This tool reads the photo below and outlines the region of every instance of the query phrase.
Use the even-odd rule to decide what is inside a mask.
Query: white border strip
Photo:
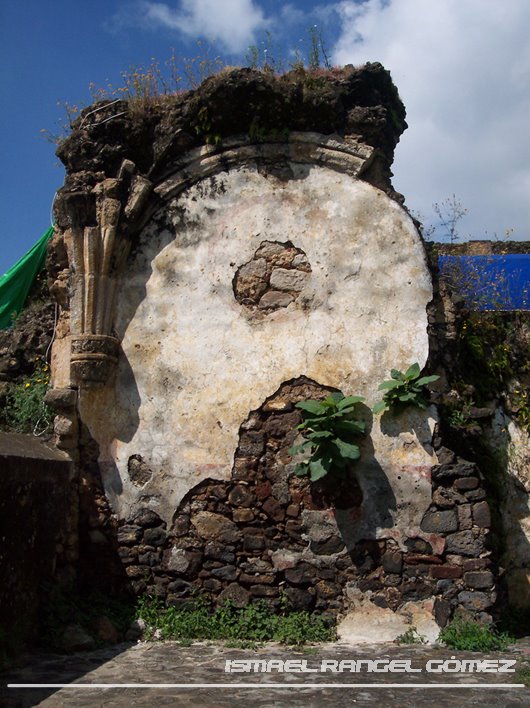
[[[381,683],[377,684],[367,683],[348,683],[344,684],[330,683],[299,683],[295,684],[281,683],[269,683],[263,682],[259,684],[241,683],[205,683],[197,684],[183,683],[179,684],[129,683],[119,683],[115,684],[105,683],[51,683],[47,684],[15,683],[7,684],[7,688],[57,688],[78,689],[141,688],[193,689],[217,688],[280,689],[305,689],[346,688],[354,689],[359,688],[463,688],[486,689],[517,688],[524,688],[526,684],[508,683],[499,684],[461,683]]]

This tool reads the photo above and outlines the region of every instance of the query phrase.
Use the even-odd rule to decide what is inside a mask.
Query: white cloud
[[[228,52],[233,54],[246,50],[255,38],[255,33],[267,27],[269,23],[260,7],[252,0],[181,0],[177,7],[171,7],[165,3],[147,2],[142,3],[143,18],[154,27],[163,27],[177,31],[191,38],[203,37],[212,42],[218,43]]]
[[[530,2],[526,0],[442,0],[367,0],[361,4],[346,0],[335,5],[341,21],[341,32],[332,54],[333,62],[338,64],[380,61],[391,73],[406,107],[409,127],[397,148],[394,166],[396,188],[404,193],[411,208],[429,214],[431,204],[455,193],[470,211],[462,225],[462,232],[481,239],[486,232],[502,234],[507,227],[515,228],[514,237],[530,238],[530,92],[530,44],[527,37],[530,24]]]

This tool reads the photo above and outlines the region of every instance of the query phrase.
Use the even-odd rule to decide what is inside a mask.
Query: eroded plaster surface
[[[529,496],[530,488],[530,437],[527,431],[512,420],[499,408],[495,415],[492,428],[492,440],[498,455],[498,462],[504,466],[506,474],[500,478],[502,493],[499,507],[504,531],[504,550],[503,565],[506,571],[506,579],[510,603],[520,607],[530,608],[530,504]]]
[[[373,186],[326,168],[292,164],[294,178],[287,181],[260,172],[252,166],[242,166],[200,182],[167,203],[142,232],[132,252],[118,293],[116,331],[123,344],[116,381],[105,388],[82,391],[80,414],[99,446],[104,485],[115,511],[124,517],[146,503],[169,522],[180,500],[194,485],[206,478],[229,479],[241,423],[286,381],[304,375],[320,384],[365,397],[369,406],[379,399],[378,385],[393,368],[404,369],[416,360],[423,367],[428,351],[426,306],[433,295],[422,244],[410,218],[399,205]],[[433,422],[426,413],[416,413],[400,428],[376,417],[371,423],[368,479],[384,477],[395,500],[389,516],[411,528],[418,527],[430,500],[430,467],[436,461],[430,446]],[[233,280],[239,268],[250,261],[263,242],[290,243],[305,254],[310,266],[294,299],[275,309],[245,307],[234,297]],[[270,283],[285,281],[285,273],[276,273]],[[136,473],[140,458],[144,468],[140,476]],[[380,488],[376,479],[373,494]]]

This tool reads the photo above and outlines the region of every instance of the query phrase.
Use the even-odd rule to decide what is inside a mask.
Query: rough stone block
[[[466,609],[471,611],[478,612],[486,610],[492,606],[493,602],[492,598],[486,593],[474,591],[463,591],[459,593],[457,598],[459,603]]]
[[[45,403],[55,410],[67,410],[75,407],[77,400],[77,390],[68,388],[66,389],[50,389],[47,391],[44,399]]]
[[[200,568],[202,559],[202,555],[200,552],[187,550],[178,548],[172,548],[169,554],[166,556],[164,564],[167,570],[177,573],[192,573],[197,572]]]
[[[446,539],[446,546],[447,552],[462,555],[476,557],[480,555],[485,549],[485,540],[483,536],[476,533],[471,530],[467,530],[448,535]]]
[[[480,480],[476,477],[470,476],[472,477],[459,478],[454,481],[454,485],[457,490],[462,491],[466,491],[476,489],[479,485]]]
[[[245,550],[261,550],[265,548],[266,542],[263,531],[260,529],[245,529],[243,539],[243,545]]]
[[[276,268],[272,270],[270,281],[270,286],[278,290],[287,291],[293,291],[300,292],[304,287],[308,278],[308,274],[302,271],[291,269]]]
[[[464,581],[468,587],[478,589],[488,589],[492,587],[494,583],[494,578],[492,572],[484,569],[483,571],[472,571],[464,573]]]
[[[414,537],[410,538],[406,538],[405,545],[410,552],[430,555],[433,553],[433,549],[430,543],[424,539],[420,537]]]
[[[241,523],[247,523],[254,520],[255,516],[254,512],[250,509],[242,508],[240,509],[235,509],[232,513],[232,517],[234,522]]]
[[[484,500],[473,505],[472,509],[473,521],[476,526],[487,529],[491,527],[491,515],[488,503]]]
[[[464,492],[467,501],[478,501],[486,499],[486,493],[483,487],[478,487],[478,488]]]
[[[162,520],[158,514],[150,509],[146,508],[142,508],[136,513],[131,520],[132,524],[145,528],[159,526],[166,527],[166,523]]]
[[[441,598],[437,598],[434,603],[433,610],[434,616],[436,621],[438,625],[442,628],[446,626],[451,617],[452,611],[452,607],[450,602]]]
[[[471,505],[467,504],[457,506],[458,520],[458,526],[460,530],[468,530],[473,526],[472,519]]]
[[[291,587],[287,587],[284,592],[284,593],[288,599],[290,607],[293,611],[310,611],[313,609],[315,602],[315,593],[310,589],[306,589]]]
[[[240,539],[241,533],[237,526],[233,522],[222,515],[206,511],[200,511],[191,517],[191,521],[197,532],[200,537],[209,540],[217,541],[221,543],[233,543]]]
[[[451,489],[449,489],[442,487],[440,487],[433,492],[432,503],[437,507],[444,509],[453,508],[459,499],[460,496],[462,502],[466,500],[462,497]]]
[[[318,555],[329,555],[339,553],[345,548],[345,544],[343,540],[340,536],[333,536],[324,541],[311,541],[310,547],[312,552]]]
[[[258,457],[263,454],[265,447],[265,439],[263,433],[255,431],[248,431],[240,437],[238,452],[242,457]]]
[[[464,572],[479,570],[486,568],[491,564],[489,558],[474,558],[472,559],[465,559],[463,562],[463,566]]]
[[[406,563],[411,565],[418,564],[442,564],[442,559],[438,556],[434,555],[422,554],[416,554],[410,553],[405,556]]]
[[[254,559],[250,559],[247,561],[240,564],[241,569],[245,572],[250,574],[255,573],[259,574],[264,573],[274,573],[273,567],[271,562],[267,560],[258,558]]]
[[[246,585],[261,584],[270,585],[275,582],[275,576],[271,574],[253,574],[241,573],[239,577],[239,582]]]
[[[164,544],[167,538],[167,534],[165,530],[161,527],[154,527],[145,529],[143,536],[144,543],[154,546],[160,546]]]
[[[221,604],[225,601],[230,600],[236,607],[244,607],[250,603],[250,593],[237,583],[231,583],[220,593],[217,599],[219,604]]]
[[[464,462],[465,463],[444,464],[434,467],[431,474],[434,481],[438,482],[450,480],[460,477],[466,477],[468,476],[477,475],[478,468],[474,463]]]
[[[263,309],[268,309],[286,307],[292,302],[294,301],[294,297],[290,293],[279,291],[270,290],[263,295],[259,302],[259,307]]]
[[[421,529],[424,531],[434,533],[450,533],[456,531],[458,528],[458,520],[456,511],[450,508],[449,510],[439,511],[430,510],[425,514],[421,523]]]
[[[431,577],[438,579],[454,579],[462,577],[463,570],[461,566],[441,565],[436,566],[432,566],[430,569],[430,573]]]
[[[262,506],[263,511],[276,522],[283,521],[285,517],[285,511],[280,504],[276,498],[270,497],[265,500]]]
[[[222,587],[222,583],[214,578],[208,578],[203,581],[203,587],[206,591],[213,592],[218,592]]]
[[[117,540],[118,544],[123,545],[132,545],[138,542],[141,538],[142,534],[142,530],[140,527],[131,525],[123,525],[118,531],[117,536]]]
[[[315,566],[303,562],[292,568],[285,569],[285,579],[290,583],[297,585],[311,583],[316,575],[316,570]]]
[[[445,447],[440,447],[436,452],[437,457],[440,465],[449,465],[453,464],[456,460],[456,456],[454,452],[449,449]]]
[[[205,558],[211,559],[225,563],[232,564],[235,560],[235,555],[233,552],[233,547],[210,542],[205,545],[204,552]]]
[[[231,565],[228,565],[220,568],[216,568],[211,570],[211,575],[221,580],[231,582],[236,580],[237,574],[235,566]]]
[[[279,594],[279,588],[273,586],[259,585],[253,585],[250,589],[250,595],[257,597],[277,597]]]
[[[246,507],[252,507],[255,503],[256,499],[255,496],[247,485],[239,484],[231,490],[228,496],[229,503],[235,506]]]

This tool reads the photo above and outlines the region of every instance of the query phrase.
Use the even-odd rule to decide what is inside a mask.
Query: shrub
[[[461,618],[455,618],[449,625],[442,630],[439,636],[440,641],[450,648],[459,650],[470,651],[504,651],[513,640],[507,632],[498,633],[494,627],[482,623],[470,620],[465,620]]]
[[[425,387],[429,383],[438,380],[439,375],[420,376],[420,367],[417,362],[409,367],[405,373],[403,373],[395,369],[391,369],[391,379],[385,381],[379,385],[378,390],[384,390],[383,400],[373,406],[373,413],[378,413],[389,410],[402,408],[411,405],[422,408],[426,408],[428,404]]]
[[[356,437],[364,433],[365,427],[364,422],[355,419],[355,406],[364,400],[361,396],[345,396],[337,391],[322,401],[310,400],[300,402],[295,405],[302,411],[303,421],[298,428],[306,439],[303,443],[289,449],[289,454],[293,455],[310,450],[310,459],[296,464],[295,474],[299,476],[309,475],[312,482],[317,481],[332,471],[344,472],[349,464],[360,457],[360,449],[353,441]]]
[[[418,633],[417,629],[413,626],[408,629],[407,631],[400,635],[396,638],[396,642],[400,644],[425,644],[427,640],[424,636]]]
[[[286,644],[298,645],[308,642],[330,641],[335,639],[335,631],[323,617],[303,612],[292,612],[279,615],[273,613],[267,604],[263,601],[240,608],[228,601],[212,611],[208,601],[200,596],[193,599],[184,607],[165,607],[161,601],[148,597],[142,598],[138,603],[137,618],[145,621],[148,628],[147,636],[156,636],[162,639],[186,641],[195,640],[236,640],[240,642],[253,642],[276,641]]]
[[[17,384],[13,383],[9,384],[6,393],[6,402],[3,414],[7,428],[16,432],[40,434],[50,431],[54,415],[52,409],[44,403],[44,397],[48,388],[49,378],[49,366],[42,357],[38,356],[35,359],[35,366],[33,374],[25,382]]]

